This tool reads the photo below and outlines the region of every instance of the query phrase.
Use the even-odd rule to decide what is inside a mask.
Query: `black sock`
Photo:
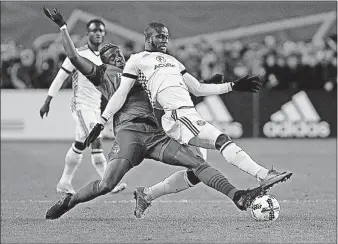
[[[72,196],[70,201],[69,202],[69,207],[73,207],[78,204],[81,203],[89,201],[101,195],[102,195],[99,190],[99,186],[100,180],[96,180],[91,182],[77,192],[77,193]]]
[[[235,192],[239,190],[229,182],[226,177],[219,172],[219,171],[207,164],[203,164],[197,168],[195,173],[198,178],[205,184],[210,187],[226,195],[231,199],[233,199]]]

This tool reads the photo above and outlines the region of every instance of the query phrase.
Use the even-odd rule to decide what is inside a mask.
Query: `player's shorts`
[[[204,120],[196,110],[195,108],[181,108],[176,110],[166,111],[162,118],[162,126],[165,131],[168,135],[176,140],[182,144],[187,144],[197,139],[199,143],[189,145],[196,145],[205,148],[214,149],[216,140],[223,133],[218,129],[211,124]]]
[[[142,162],[144,158],[148,158],[153,159],[158,161],[162,161],[163,153],[164,150],[168,144],[172,139],[166,135],[164,131],[156,126],[145,123],[131,123],[130,125],[126,125],[120,128],[116,132],[115,139],[113,142],[113,144],[108,156],[109,161],[114,159],[121,158],[125,159],[129,161],[132,167],[134,167],[138,165]]]
[[[92,129],[99,120],[99,119],[101,115],[101,111],[98,109],[99,110],[91,109],[80,109],[82,110],[77,110],[73,112],[72,113],[73,119],[74,119],[76,123],[75,140],[80,142],[84,142],[86,138]],[[102,137],[101,133],[99,137]]]

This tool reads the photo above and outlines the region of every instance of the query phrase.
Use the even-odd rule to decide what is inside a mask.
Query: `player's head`
[[[101,59],[104,64],[110,64],[116,67],[123,69],[123,68],[125,64],[125,60],[124,56],[118,46],[112,43],[108,43],[103,46],[100,51],[100,55]]]
[[[164,24],[157,22],[152,22],[147,25],[144,30],[145,40],[145,49],[149,51],[156,51],[165,53],[167,51],[167,47],[169,39],[169,34],[168,29]]]
[[[87,33],[89,40],[89,42],[93,44],[98,46],[99,45],[104,41],[105,31],[105,26],[104,22],[100,19],[92,19],[87,23],[86,28],[87,26]]]

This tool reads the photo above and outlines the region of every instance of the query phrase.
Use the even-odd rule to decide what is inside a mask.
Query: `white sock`
[[[63,173],[61,177],[60,182],[68,183],[71,184],[72,180],[78,166],[81,162],[83,157],[82,153],[83,151],[78,149],[74,147],[74,143],[71,148],[68,151],[65,158],[65,164]]]
[[[173,193],[176,193],[187,189],[191,187],[187,178],[186,171],[187,170],[182,170],[174,173],[164,180],[152,186],[147,188],[148,187],[145,188],[144,193],[146,194],[145,199],[150,202],[161,196]]]
[[[92,151],[91,158],[92,164],[95,169],[102,179],[107,165],[107,161],[102,151],[102,149],[93,149]]]
[[[257,178],[259,177],[261,179],[265,178],[268,173],[268,169],[265,168],[259,165],[244,151],[234,143],[232,142],[227,142],[221,147],[220,151],[224,158],[230,163],[239,168],[245,172]]]

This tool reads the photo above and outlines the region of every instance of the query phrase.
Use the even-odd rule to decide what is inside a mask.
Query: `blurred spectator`
[[[224,42],[211,42],[203,37],[198,43],[175,46],[168,51],[184,64],[189,72],[201,81],[216,73],[223,73],[226,80],[234,80],[247,74],[260,75],[266,88],[279,90],[292,88],[305,90],[312,89],[322,89],[329,91],[337,89],[337,37],[334,35],[314,43],[306,40],[297,42],[289,41],[282,42],[272,35],[268,35],[260,42],[245,43],[239,40]],[[6,44],[1,44],[1,88],[48,88],[65,58],[64,51],[60,44],[51,41],[43,46],[35,46],[35,51],[27,49],[21,51],[13,42]],[[142,47],[131,41],[126,41],[122,47],[127,60],[132,53],[142,50]],[[63,88],[71,88],[71,77],[68,81],[63,84]]]
[[[14,64],[11,70],[11,81],[15,88],[19,89],[30,88],[34,88],[33,84],[37,73],[34,63],[35,63],[35,53],[30,49],[25,49],[20,52],[20,61]]]

